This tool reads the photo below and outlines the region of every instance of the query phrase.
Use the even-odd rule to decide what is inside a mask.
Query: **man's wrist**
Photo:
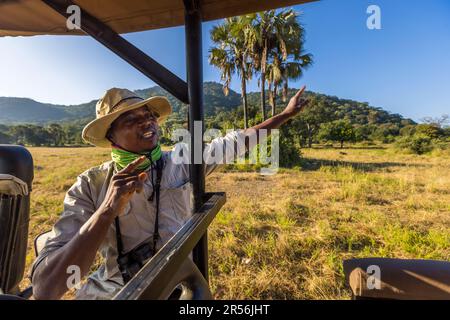
[[[98,212],[100,218],[110,221],[109,220],[113,221],[112,220],[116,217],[117,213],[117,210],[110,206],[102,206]]]

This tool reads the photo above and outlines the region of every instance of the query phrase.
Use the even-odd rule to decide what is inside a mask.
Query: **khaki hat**
[[[111,125],[119,116],[128,111],[139,108],[143,106],[148,106],[149,109],[159,114],[158,123],[161,124],[172,112],[172,108],[167,98],[162,96],[155,96],[147,99],[143,99],[131,91],[126,89],[112,88],[107,91],[103,98],[98,101],[96,105],[96,119],[87,124],[82,131],[82,137],[84,141],[99,147],[111,147],[111,142],[106,138],[106,134]]]

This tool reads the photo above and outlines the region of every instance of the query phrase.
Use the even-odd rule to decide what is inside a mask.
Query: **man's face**
[[[115,144],[129,151],[137,153],[151,150],[156,146],[159,138],[158,133],[159,127],[157,121],[158,116],[155,112],[151,111],[145,106],[129,111],[123,114],[112,123],[110,131],[110,137]]]

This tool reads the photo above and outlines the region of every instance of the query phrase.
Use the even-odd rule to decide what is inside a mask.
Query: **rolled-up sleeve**
[[[35,268],[53,252],[62,247],[72,239],[79,231],[82,226],[90,217],[94,213],[95,209],[91,196],[89,182],[87,177],[80,175],[66,194],[64,201],[64,210],[59,219],[54,226],[52,231],[52,236],[48,238],[43,248],[34,262],[32,268],[32,275],[34,272]]]

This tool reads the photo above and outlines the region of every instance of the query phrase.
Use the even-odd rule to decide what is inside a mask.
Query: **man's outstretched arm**
[[[267,130],[267,137],[271,134],[271,129],[277,129],[289,120],[294,117],[304,109],[308,102],[307,100],[302,97],[302,96],[307,86],[303,86],[290,100],[288,104],[284,110],[280,113],[268,119],[261,123],[254,126],[243,131],[244,135],[249,137],[256,134],[256,139],[259,139],[258,131],[262,129]],[[248,147],[249,149],[248,142],[251,139],[246,139],[246,146],[248,151]]]

